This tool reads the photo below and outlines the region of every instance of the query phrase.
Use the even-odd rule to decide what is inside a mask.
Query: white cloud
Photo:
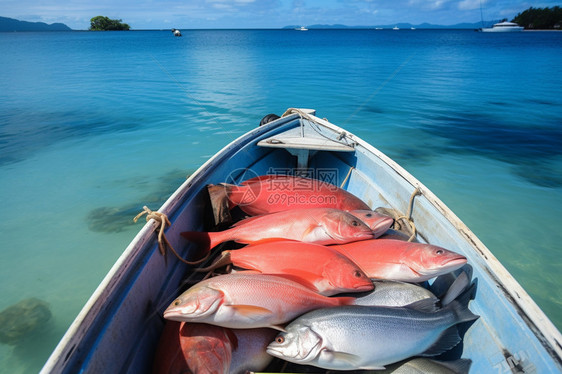
[[[459,1],[458,8],[460,10],[469,10],[478,9],[480,8],[481,0],[464,0],[460,2]]]

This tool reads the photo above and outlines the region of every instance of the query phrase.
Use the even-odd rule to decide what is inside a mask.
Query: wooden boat
[[[240,182],[255,175],[265,175],[272,171],[299,168],[344,188],[373,207],[389,207],[401,212],[410,212],[416,228],[418,240],[454,250],[465,255],[473,269],[473,278],[477,283],[476,297],[470,304],[470,310],[481,317],[465,332],[460,354],[472,360],[471,373],[495,372],[499,373],[518,372],[552,373],[562,371],[562,336],[536,304],[494,256],[442,201],[399,165],[371,145],[341,128],[315,116],[315,111],[290,109],[280,118],[259,126],[229,144],[203,165],[181,185],[158,211],[169,218],[171,226],[165,228],[165,237],[181,257],[188,258],[193,249],[180,240],[180,231],[204,229],[203,217],[209,213],[206,185],[224,182]],[[183,279],[191,274],[192,268],[171,255],[163,256],[159,249],[158,238],[161,222],[152,218],[140,231],[115,264],[70,327],[43,368],[41,373],[149,373],[155,350],[164,323],[162,312],[177,294]]]

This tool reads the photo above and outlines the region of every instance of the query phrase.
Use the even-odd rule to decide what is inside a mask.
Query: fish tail
[[[180,235],[187,240],[192,243],[196,243],[200,250],[204,252],[205,254],[213,248],[222,242],[228,240],[224,234],[227,230],[220,232],[201,232],[191,231],[181,232]]]
[[[455,317],[455,323],[467,322],[475,320],[479,318],[479,316],[474,314],[468,309],[468,304],[472,298],[473,300],[476,289],[476,285],[477,284],[473,283],[453,301],[443,308],[443,310],[448,310],[452,311]]]
[[[453,321],[449,321],[450,323],[449,327],[444,330],[434,344],[421,354],[421,356],[436,356],[453,348],[462,340],[459,331],[457,324],[476,320],[480,317],[472,313],[468,308],[468,303],[474,296],[477,284],[473,283],[469,287],[456,298],[441,310],[435,313],[440,313],[444,312],[453,314]]]
[[[420,354],[420,356],[424,356],[426,357],[439,355],[455,347],[462,340],[459,334],[457,326],[453,325],[443,331],[433,345],[428,348],[427,350]]]
[[[336,297],[333,299],[337,299],[337,304],[335,305],[355,305],[356,299],[355,297],[346,297],[342,296],[340,297]]]
[[[232,262],[230,254],[230,251],[226,250],[228,251],[223,251],[219,257],[209,266],[204,268],[200,268],[194,269],[194,271],[199,272],[208,272],[217,269],[217,268],[231,264]]]
[[[454,300],[456,300],[470,285],[470,280],[466,272],[462,271],[460,274],[451,285],[441,300],[442,307],[447,305]]]

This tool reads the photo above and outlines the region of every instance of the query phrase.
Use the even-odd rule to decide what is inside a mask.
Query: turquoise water
[[[130,221],[146,205],[155,210],[186,176],[232,139],[256,126],[266,113],[281,113],[288,107],[316,108],[318,114],[367,140],[400,163],[441,198],[495,254],[558,327],[562,329],[562,245],[559,219],[562,208],[562,32],[530,32],[500,35],[461,31],[311,30],[303,33],[289,30],[183,31],[183,38],[176,38],[168,31],[126,32],[0,33],[0,194],[3,204],[3,218],[0,222],[0,311],[27,298],[36,297],[49,303],[52,317],[48,323],[15,345],[0,344],[0,372],[21,373],[37,372],[85,302],[141,226]]]

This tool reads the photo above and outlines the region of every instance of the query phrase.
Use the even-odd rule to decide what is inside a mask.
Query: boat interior
[[[160,209],[171,220],[171,226],[166,228],[165,235],[170,244],[181,257],[194,262],[199,255],[194,245],[179,236],[181,231],[214,231],[225,227],[215,221],[207,190],[207,185],[225,183],[238,184],[245,180],[259,175],[296,173],[340,186],[363,200],[373,209],[380,207],[392,209],[404,216],[410,215],[416,227],[416,240],[444,247],[465,255],[472,270],[472,279],[476,286],[475,298],[470,304],[471,311],[482,317],[460,329],[464,338],[459,346],[437,358],[448,360],[464,357],[473,359],[472,372],[504,372],[506,362],[518,368],[539,370],[548,367],[550,358],[538,355],[543,345],[540,333],[521,336],[522,329],[513,328],[518,324],[533,324],[499,279],[497,273],[490,270],[489,253],[462,222],[420,182],[375,148],[334,126],[325,126],[324,121],[311,116],[312,112],[299,111],[255,128],[226,147],[207,162],[176,191]],[[193,266],[181,262],[170,252],[160,253],[157,238],[158,222],[150,221],[138,234],[135,246],[129,246],[102,285],[100,293],[93,295],[89,309],[80,317],[96,327],[80,336],[74,348],[79,349],[96,346],[85,360],[75,360],[71,350],[67,357],[70,371],[135,373],[148,372],[165,321],[162,317],[163,309],[188,286],[200,280],[205,274],[193,272]],[[274,359],[267,372],[325,372],[313,367],[301,367]],[[214,253],[234,244],[226,243]],[[122,352],[117,346],[132,348]]]

